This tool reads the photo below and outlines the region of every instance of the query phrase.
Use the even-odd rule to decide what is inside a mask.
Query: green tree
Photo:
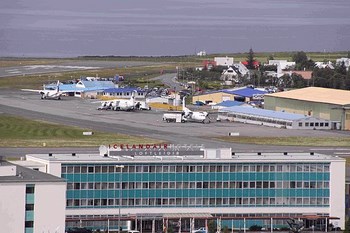
[[[302,51],[298,52],[292,56],[293,61],[297,63],[298,64],[299,62],[299,64],[307,62],[308,59],[306,53]]]
[[[217,230],[216,221],[212,220],[211,219],[208,223],[208,233],[215,233]]]
[[[294,67],[298,70],[302,70],[306,69],[308,70],[313,69],[314,65],[314,61],[308,58],[305,52],[301,51],[293,55],[292,60],[296,63],[296,67]]]
[[[228,225],[227,227],[226,224],[223,228],[223,233],[229,233]]]
[[[253,49],[251,47],[248,54],[247,60],[246,60],[248,64],[247,63],[247,68],[250,69],[255,69],[254,62],[255,62]]]

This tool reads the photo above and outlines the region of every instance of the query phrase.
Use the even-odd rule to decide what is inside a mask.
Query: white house
[[[234,62],[234,58],[233,57],[229,57],[225,56],[227,57],[215,57],[214,60],[215,61],[217,66],[228,66],[226,67],[232,66]]]

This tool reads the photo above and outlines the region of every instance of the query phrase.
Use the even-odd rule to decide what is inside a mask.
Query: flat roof
[[[350,105],[350,91],[344,90],[316,87],[306,87],[308,88],[304,88],[269,94],[264,95],[267,96],[283,98],[298,100],[313,102],[332,104],[339,105]]]
[[[32,169],[23,167],[9,162],[3,161],[1,161],[1,165],[0,166],[16,166],[16,176],[0,176],[0,183],[25,183],[32,182],[36,183],[41,182],[65,182],[65,180],[59,177],[54,176],[49,174],[33,170]]]
[[[320,162],[341,161],[345,161],[345,159],[336,156],[314,153],[302,153],[282,152],[278,153],[274,152],[261,152],[251,153],[233,152],[231,157],[216,158],[216,155],[212,158],[207,158],[199,155],[193,156],[133,156],[135,157],[127,156],[121,156],[105,157],[98,154],[77,154],[73,156],[70,154],[53,154],[52,156],[48,156],[48,154],[30,154],[26,155],[27,160],[36,159],[47,162],[58,163],[78,164],[99,163],[112,164],[135,163],[180,163],[178,162],[186,163],[219,163],[223,162],[236,163],[270,163],[299,162]]]
[[[308,119],[312,118],[312,117],[299,114],[290,113],[278,111],[269,110],[257,108],[255,108],[247,106],[234,106],[232,107],[224,108],[219,111],[220,112],[225,112],[238,113],[242,114],[258,116],[274,119],[278,119],[292,121],[303,119]]]

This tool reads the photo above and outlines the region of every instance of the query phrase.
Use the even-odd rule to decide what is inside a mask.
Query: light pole
[[[121,178],[122,174],[122,170],[124,167],[124,165],[116,165],[115,168],[120,168],[119,177],[119,197],[118,212],[119,210],[118,217],[118,233],[121,233],[120,227],[121,217],[121,208],[122,190],[122,186],[121,182],[122,180]]]

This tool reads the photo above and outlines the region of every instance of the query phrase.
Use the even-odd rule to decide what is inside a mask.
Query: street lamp
[[[120,231],[121,210],[121,206],[122,192],[122,186],[121,181],[122,181],[121,177],[122,173],[122,169],[124,168],[124,165],[116,165],[115,168],[120,168],[119,181],[119,203],[118,208],[119,212],[118,217],[118,233],[122,233]]]

